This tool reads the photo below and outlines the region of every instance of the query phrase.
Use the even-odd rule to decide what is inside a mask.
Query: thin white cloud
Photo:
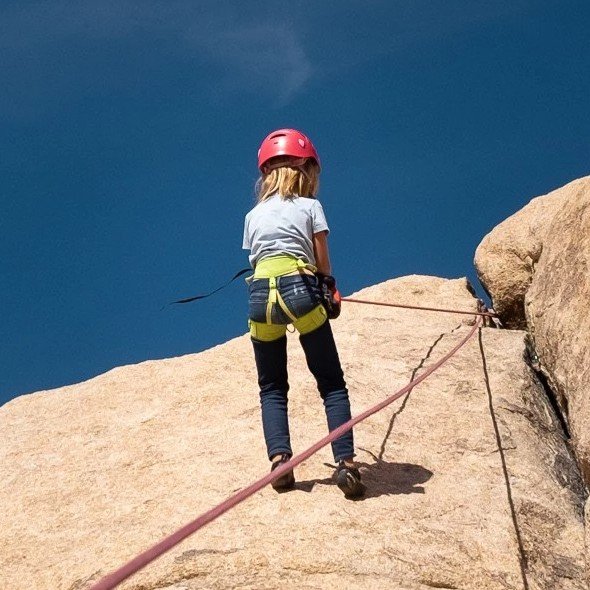
[[[154,56],[151,45],[163,44],[171,56],[184,66],[187,60],[193,61],[194,75],[204,93],[210,93],[214,100],[245,94],[258,96],[270,106],[280,106],[290,103],[315,78],[328,79],[387,55],[396,56],[415,51],[421,45],[434,43],[494,21],[533,10],[531,0],[449,0],[442,4],[426,0],[403,2],[399,0],[342,0],[316,3],[311,8],[304,0],[291,0],[287,10],[275,0],[167,0],[79,0],[75,2],[56,0],[29,2],[25,0],[0,9],[0,116],[37,111],[123,83],[121,69],[109,71],[108,60],[95,57],[116,47],[130,45],[129,53],[121,56],[121,62],[132,69]],[[97,65],[84,65],[80,57],[87,49]],[[149,85],[149,79],[137,74],[138,83]]]
[[[273,103],[286,104],[302,91],[312,75],[311,63],[295,31],[283,20],[269,16],[246,19],[236,11],[244,8],[241,3],[171,1],[167,3],[149,2],[81,0],[75,3],[55,0],[16,5],[0,10],[0,47],[3,57],[0,63],[0,107],[5,113],[39,109],[35,102],[66,101],[82,91],[76,79],[81,67],[79,56],[90,45],[95,55],[103,42],[106,49],[110,43],[128,39],[146,43],[145,55],[149,59],[151,39],[158,43],[165,42],[183,63],[187,58],[195,60],[195,77],[203,64],[216,64],[216,74],[207,80],[207,87],[216,96],[220,90],[226,93],[253,93]],[[109,84],[109,72],[100,72],[101,84]],[[140,54],[120,57],[132,63],[140,58]],[[261,11],[263,15],[272,15],[272,11]],[[92,78],[85,72],[86,80]]]
[[[276,97],[282,105],[287,103],[300,91],[310,79],[312,74],[312,66],[294,32],[291,28],[283,24],[271,23],[261,23],[254,26],[241,26],[230,28],[221,28],[191,39],[192,43],[204,49],[208,56],[219,65],[226,86],[235,90],[244,89]]]

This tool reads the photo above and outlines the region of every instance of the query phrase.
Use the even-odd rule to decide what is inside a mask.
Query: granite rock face
[[[584,552],[584,487],[558,419],[527,359],[524,332],[483,328],[446,364],[408,395],[356,427],[355,438],[367,495],[362,501],[347,501],[335,486],[329,448],[321,451],[296,469],[297,488],[281,495],[268,487],[192,536],[120,586],[137,590],[190,590],[200,588],[321,588],[478,589],[587,589],[587,570]],[[80,590],[268,471],[250,340],[245,335],[199,354],[118,368],[81,384],[16,398],[0,409],[0,562],[2,586],[12,590],[47,589]],[[333,324],[355,414],[392,394],[453,347],[470,330],[471,317],[345,303],[341,317]],[[354,294],[369,300],[476,310],[476,304],[466,281],[414,276],[389,281]],[[289,337],[291,432],[296,453],[327,433],[323,408],[296,336]]]
[[[493,298],[494,305],[507,324],[526,327],[531,336],[542,370],[545,374],[571,430],[572,442],[586,481],[590,482],[590,176],[575,181],[545,196],[534,199],[520,211],[495,228],[482,242],[477,250],[475,260],[480,279]]]

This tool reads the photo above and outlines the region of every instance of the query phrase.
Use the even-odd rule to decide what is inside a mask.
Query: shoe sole
[[[365,494],[365,485],[359,480],[347,469],[341,469],[337,476],[337,484],[339,488],[344,494],[347,497],[359,497]]]
[[[280,492],[292,490],[295,486],[295,480],[293,472],[290,472],[271,482],[271,486],[277,491]]]

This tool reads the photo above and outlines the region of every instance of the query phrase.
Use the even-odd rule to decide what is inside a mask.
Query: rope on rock
[[[365,419],[380,411],[411,390],[427,378],[458,352],[474,335],[484,322],[483,316],[495,316],[495,313],[481,312],[466,312],[479,317],[467,335],[450,351],[424,372],[401,389],[332,431],[313,445],[276,469],[228,498],[137,556],[93,585],[89,590],[112,590],[120,583],[146,566],[189,536],[248,498],[307,459]],[[410,306],[346,299],[352,302],[411,308]],[[433,311],[447,311],[433,308],[418,308]],[[467,313],[450,311],[454,313]]]
[[[448,313],[471,315],[494,318],[498,317],[495,312],[489,310],[481,311],[483,304],[479,299],[478,302],[480,309],[479,311],[473,311],[439,308],[419,306],[404,304],[379,302],[362,300],[354,298],[344,297],[343,296],[342,301],[352,302],[362,304],[399,308]]]

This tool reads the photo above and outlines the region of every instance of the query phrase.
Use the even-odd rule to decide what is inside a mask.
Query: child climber
[[[258,165],[262,174],[257,183],[257,205],[246,215],[243,248],[250,250],[249,260],[255,271],[249,285],[249,324],[259,382],[264,436],[273,471],[292,457],[288,419],[287,324],[292,324],[299,332],[308,367],[314,376],[324,404],[329,430],[333,430],[351,418],[348,393],[326,309],[322,302],[322,285],[335,291],[335,283],[332,277],[327,241],[329,230],[321,204],[315,197],[319,186],[320,161],[314,146],[304,134],[292,129],[280,129],[265,137],[258,153]],[[360,497],[366,490],[354,462],[353,432],[349,431],[331,443],[334,459],[338,465],[336,473],[337,485],[349,497]],[[292,470],[272,483],[277,492],[292,489],[296,483]]]

